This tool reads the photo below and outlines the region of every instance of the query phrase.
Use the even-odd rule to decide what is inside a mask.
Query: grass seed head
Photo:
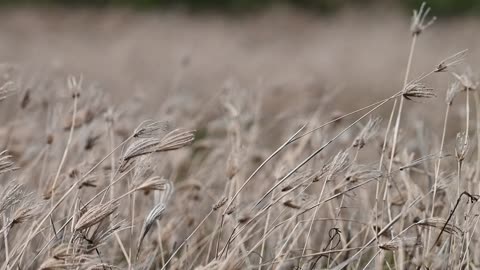
[[[370,179],[380,179],[383,175],[382,171],[367,167],[363,166],[357,166],[359,165],[355,166],[351,166],[353,167],[347,172],[345,176],[345,180],[351,183],[354,183]]]
[[[8,183],[3,191],[0,196],[0,214],[2,214],[5,210],[10,208],[21,202],[24,197],[22,189],[21,190],[22,186],[15,181],[10,181],[12,182]]]
[[[158,176],[153,176],[151,177],[150,177],[146,180],[138,185],[135,189],[139,191],[144,191],[147,195],[150,191],[159,190],[167,190],[168,180]]]
[[[422,83],[418,82],[414,82],[409,84],[405,87],[405,88],[402,93],[403,97],[409,100],[412,100],[412,98],[431,98],[436,97],[435,93],[433,91],[435,90],[432,88],[427,87]]]
[[[31,219],[35,214],[35,206],[33,205],[23,205],[23,206],[17,209],[14,214],[12,221],[12,227],[14,224],[18,224],[23,223]]]
[[[432,227],[441,230],[449,234],[455,235],[455,236],[459,237],[463,235],[463,232],[461,228],[457,226],[450,223],[446,224],[447,220],[446,220],[442,218],[435,217],[431,217],[433,218],[428,218],[420,220],[415,224],[419,226]]]
[[[166,206],[164,203],[160,203],[156,205],[155,205],[146,217],[144,222],[142,228],[139,241],[138,240],[137,253],[137,258],[138,258],[140,251],[141,246],[143,241],[145,237],[152,227],[154,225],[155,221],[161,219],[162,215],[166,208]]]
[[[468,68],[463,74],[452,73],[455,78],[457,79],[463,88],[464,91],[467,91],[476,90],[479,84],[478,78],[475,76],[470,68]]]
[[[425,30],[429,27],[435,22],[436,18],[435,16],[433,17],[428,21],[426,21],[426,18],[431,10],[430,7],[426,7],[426,3],[424,1],[421,5],[419,10],[414,10],[413,13],[410,30],[412,34],[412,35],[417,36],[419,35]]]
[[[352,147],[357,147],[360,149],[364,147],[369,139],[376,135],[378,131],[380,122],[381,122],[381,118],[377,117],[375,118],[370,118],[369,120],[358,136],[355,139],[352,144]]]
[[[465,57],[468,51],[467,49],[464,50],[459,52],[453,55],[448,57],[441,61],[438,65],[435,70],[435,72],[444,72],[448,70],[449,70],[449,68],[454,66],[464,61],[465,59]]]
[[[329,181],[338,173],[343,171],[348,168],[351,164],[351,163],[348,152],[346,151],[341,151],[335,156],[329,166],[329,169],[327,173],[326,180]]]
[[[172,131],[167,134],[161,139],[153,137],[141,137],[134,140],[127,149],[123,155],[120,167],[120,171],[124,171],[132,164],[132,160],[137,157],[158,152],[164,152],[169,151],[176,150],[183,147],[188,145],[193,142],[194,138],[194,131],[185,131],[181,129],[177,129]]]
[[[455,81],[455,82],[451,84],[447,91],[445,101],[447,105],[451,106],[456,95],[462,91],[461,86],[459,81]]]
[[[96,249],[103,244],[105,244],[110,236],[114,233],[120,231],[125,228],[126,228],[123,223],[123,221],[121,221],[113,225],[110,225],[110,221],[109,223],[108,220],[104,220],[106,221],[100,223],[99,226],[96,226],[90,238],[89,239],[86,252],[94,251],[92,250]]]
[[[98,180],[96,175],[87,175],[82,179],[78,185],[78,189],[87,188],[87,187],[94,188],[98,186]]]
[[[152,153],[154,152],[154,148],[160,143],[160,139],[149,137],[147,138],[141,138],[134,140],[126,150],[121,159],[120,171],[124,171],[133,163],[133,159],[140,156]]]
[[[83,79],[82,77],[78,78],[77,78],[73,76],[68,76],[67,80],[67,84],[68,88],[72,93],[72,98],[76,99],[80,97],[80,92],[82,88]]]
[[[419,238],[415,237],[407,237],[403,238],[398,238],[379,245],[379,248],[390,251],[396,251],[400,249],[401,247],[404,248],[408,248],[421,245],[421,242]]]
[[[190,144],[194,141],[195,135],[195,131],[191,130],[175,129],[163,137],[160,143],[156,149],[155,151],[157,152],[170,151],[182,148]]]
[[[461,133],[457,133],[456,139],[455,150],[456,157],[458,161],[463,161],[465,157],[468,150],[469,144],[469,142],[467,134],[464,132],[459,132]]]
[[[12,171],[17,169],[19,169],[14,166],[15,165],[13,161],[12,160],[12,156],[8,155],[7,151],[5,150],[1,152],[0,153],[0,174],[1,174]]]
[[[217,203],[212,206],[213,211],[216,211],[228,202],[228,198],[226,197],[224,197],[220,199]]]
[[[160,132],[164,132],[168,130],[169,126],[168,122],[167,122],[147,120],[143,122],[134,130],[133,137],[137,138],[141,138],[156,137]]]
[[[118,207],[118,203],[112,203],[106,202],[108,203],[99,204],[95,205],[86,211],[79,219],[75,225],[74,230],[78,232],[91,227],[94,225],[99,223],[109,216],[115,212]]]

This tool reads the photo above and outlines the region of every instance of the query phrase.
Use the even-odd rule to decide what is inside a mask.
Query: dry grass
[[[473,269],[480,268],[479,233],[476,229],[480,217],[478,208],[480,161],[480,96],[477,91],[480,82],[465,63],[470,58],[462,46],[450,54],[436,56],[439,60],[417,66],[417,58],[422,57],[424,38],[436,26],[423,5],[412,19],[410,44],[402,48],[407,58],[403,74],[394,73],[403,84],[390,82],[380,98],[370,103],[357,104],[346,113],[330,110],[337,97],[326,92],[313,103],[299,102],[302,91],[276,110],[279,116],[272,116],[267,108],[280,104],[268,91],[244,89],[230,80],[220,92],[203,94],[201,99],[183,97],[180,85],[186,80],[182,74],[190,62],[183,58],[176,80],[159,104],[158,121],[152,121],[144,102],[129,94],[122,103],[114,99],[85,77],[55,75],[35,76],[15,66],[2,65],[0,84],[0,111],[2,118],[0,133],[0,200],[1,270],[24,269],[369,269]],[[444,110],[432,125],[422,123],[422,113],[429,110],[429,105]],[[451,82],[451,87],[432,87],[435,76]],[[345,92],[337,98],[355,100],[355,95]]]

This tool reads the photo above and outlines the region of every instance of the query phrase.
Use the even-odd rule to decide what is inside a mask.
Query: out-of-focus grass
[[[403,268],[408,269],[461,269],[480,264],[478,221],[479,159],[480,101],[478,77],[465,66],[479,66],[477,20],[465,19],[431,25],[419,15],[415,17],[413,31],[407,18],[385,10],[353,11],[322,17],[281,10],[239,18],[209,14],[193,16],[178,12],[165,14],[135,13],[125,10],[93,11],[19,9],[2,11],[0,58],[6,62],[0,68],[0,269],[158,269],[333,269]]]
[[[21,5],[38,6],[53,5],[73,8],[82,7],[130,7],[142,9],[160,9],[183,8],[192,11],[215,11],[240,13],[263,10],[263,9],[278,5],[287,5],[299,8],[315,13],[333,12],[342,8],[354,6],[364,8],[369,8],[375,5],[386,3],[384,1],[376,0],[275,0],[0,0],[0,4],[11,6]],[[434,13],[438,15],[453,15],[476,14],[480,13],[480,1],[476,0],[429,0],[428,3],[431,7]],[[387,2],[408,11],[420,5],[425,0],[394,0]]]

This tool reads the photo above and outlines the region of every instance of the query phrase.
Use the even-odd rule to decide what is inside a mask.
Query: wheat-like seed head
[[[392,251],[396,251],[401,248],[409,248],[421,245],[421,242],[419,238],[415,237],[406,237],[402,238],[398,238],[381,244],[378,247],[384,250]]]
[[[415,223],[416,225],[420,226],[431,227],[442,230],[447,233],[451,234],[455,236],[460,237],[464,234],[461,228],[457,226],[450,223],[446,224],[447,220],[446,220],[442,218],[435,217],[431,217],[433,218],[429,218],[423,219]]]
[[[101,222],[102,221],[115,212],[118,207],[118,203],[114,203],[106,202],[108,203],[99,204],[95,205],[86,211],[79,219],[75,225],[74,228],[75,231],[81,231]]]
[[[125,152],[122,157],[122,162],[120,166],[120,170],[123,171],[131,164],[133,159],[137,158],[137,157],[158,152],[163,152],[175,150],[179,149],[188,145],[193,142],[194,138],[194,131],[178,129],[175,129],[164,136],[164,137],[160,139],[153,137],[141,137],[134,140],[130,145]]]
[[[103,264],[100,262],[98,262],[98,255],[92,254],[87,254],[83,246],[73,246],[67,243],[61,243],[56,247],[51,250],[51,255],[40,265],[39,269],[46,270],[56,270],[63,269],[67,270],[72,269],[88,269],[89,267]]]
[[[432,88],[427,87],[422,83],[418,82],[414,82],[409,84],[405,87],[405,88],[402,93],[403,97],[409,100],[412,100],[412,98],[431,98],[436,97],[435,93],[433,91],[435,90]]]
[[[174,189],[173,185],[171,181],[165,179],[161,179],[162,183],[162,189],[161,196],[159,202],[153,207],[145,218],[144,222],[142,226],[140,237],[138,241],[137,248],[137,260],[139,255],[142,243],[145,237],[148,233],[156,221],[162,218],[162,216],[166,208],[166,206],[170,199]],[[157,182],[158,180],[153,179]]]
[[[158,176],[152,176],[143,182],[138,184],[138,186],[134,188],[139,191],[143,191],[147,193],[151,191],[158,190],[167,190],[168,180]]]
[[[147,120],[143,122],[134,130],[133,135],[133,137],[138,138],[142,138],[155,137],[159,135],[159,133],[168,130],[169,126],[168,122],[167,122]]]
[[[118,232],[126,228],[123,221],[121,221],[115,224],[111,225],[108,219],[106,219],[102,222],[97,225],[88,240],[86,251],[90,252],[102,245],[107,243],[107,241],[113,233]]]
[[[90,175],[88,175],[82,179],[78,185],[78,189],[86,188],[88,187],[93,188],[97,187],[98,183],[98,179],[96,175],[92,174]]]
[[[459,132],[461,133],[457,133],[456,139],[455,150],[456,157],[458,161],[463,161],[465,157],[469,147],[469,142],[467,134],[464,132]]]
[[[12,171],[17,169],[19,169],[14,166],[15,165],[13,161],[12,160],[12,156],[8,155],[7,151],[5,150],[0,152],[0,174],[1,174]]]
[[[380,170],[375,169],[370,167],[355,165],[357,166],[352,166],[346,174],[345,176],[345,180],[351,182],[349,183],[354,183],[370,179],[379,179],[383,176],[383,172]]]
[[[19,184],[14,180],[13,180],[6,186],[0,196],[0,214],[1,214],[7,209],[19,203],[23,198],[24,197],[23,192],[21,188],[22,186]]]
[[[217,203],[212,206],[213,211],[216,211],[228,202],[228,198],[226,197],[222,197]]]
[[[12,217],[11,224],[10,226],[13,227],[14,225],[24,223],[35,217],[39,213],[39,209],[42,205],[30,198],[23,201],[22,200],[21,206],[17,208]]]
[[[156,205],[155,205],[146,217],[144,222],[142,228],[139,240],[138,239],[137,250],[137,260],[139,255],[142,243],[145,237],[150,230],[153,225],[154,225],[155,221],[161,219],[162,215],[166,208],[166,206],[164,203],[160,203]]]
[[[160,143],[160,139],[149,137],[147,138],[141,138],[134,140],[132,144],[128,147],[122,157],[120,167],[120,171],[125,171],[133,163],[133,159],[140,156],[155,152],[152,150]]]
[[[193,142],[195,137],[195,131],[191,130],[175,129],[163,137],[160,143],[156,149],[154,150],[157,152],[170,151],[178,149],[186,146]]]
[[[346,151],[341,151],[335,156],[330,164],[329,169],[326,175],[326,180],[329,181],[338,173],[344,170],[349,166],[351,165],[349,157],[349,153]]]

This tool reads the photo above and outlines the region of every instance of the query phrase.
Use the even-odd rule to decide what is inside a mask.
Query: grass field
[[[372,10],[345,10],[338,14],[319,17],[281,9],[236,17],[209,14],[187,15],[180,13],[141,13],[124,10],[55,10],[13,9],[1,11],[0,38],[0,188],[0,264],[2,269],[397,269],[479,269],[478,211],[480,160],[480,96],[475,68],[480,62],[478,18],[441,19],[434,21],[421,9],[411,18],[379,7]]]

